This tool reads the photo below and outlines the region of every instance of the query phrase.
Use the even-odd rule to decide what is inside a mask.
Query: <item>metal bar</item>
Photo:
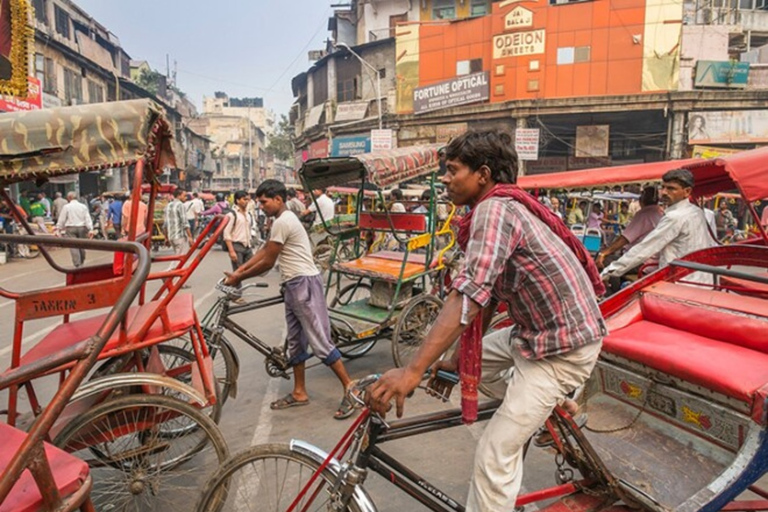
[[[765,490],[761,488],[756,485],[752,485],[748,487],[749,491],[763,498],[764,498],[768,499],[768,491]]]
[[[747,512],[768,510],[768,501],[764,500],[740,500],[738,501],[733,501],[725,505],[720,511],[734,512],[739,511]]]
[[[768,284],[768,277],[764,277],[734,270],[721,268],[709,265],[688,261],[676,260],[670,263],[670,266],[680,267],[702,272],[709,273],[714,275],[732,277],[760,283],[763,284]]]
[[[56,353],[23,366],[18,367],[14,367],[0,375],[0,390],[5,389],[12,385],[16,385],[24,383],[33,378],[49,372],[75,360],[81,359],[86,356],[91,347],[87,340],[66,348]]]
[[[445,411],[440,411],[423,415],[416,416],[405,420],[396,421],[389,424],[389,428],[384,432],[379,435],[377,443],[381,443],[405,438],[424,433],[433,432],[456,426],[463,425],[460,408],[456,408]],[[493,415],[500,405],[501,401],[492,401],[480,404],[478,412],[478,421],[488,420]]]
[[[519,496],[518,497],[515,506],[518,507],[544,500],[559,497],[578,491],[579,485],[587,481],[574,482],[569,483],[549,488],[543,489]]]

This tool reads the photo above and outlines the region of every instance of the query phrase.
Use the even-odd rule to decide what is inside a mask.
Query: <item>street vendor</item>
[[[446,174],[442,179],[454,204],[472,207],[462,221],[458,238],[466,257],[443,308],[418,351],[407,367],[388,371],[373,385],[368,397],[374,410],[383,415],[395,400],[398,417],[402,416],[405,397],[418,386],[425,372],[461,337],[460,348],[451,359],[433,365],[430,387],[439,393],[445,386],[434,379],[438,369],[460,372],[463,416],[465,423],[477,419],[477,386],[482,377],[496,375],[506,369],[508,378],[494,382],[492,392],[504,400],[486,428],[476,451],[466,510],[470,512],[513,511],[522,480],[523,446],[545,422],[553,408],[587,379],[595,365],[606,330],[595,297],[605,291],[595,267],[586,250],[554,214],[516,185],[518,161],[510,135],[492,131],[468,132],[452,141],[446,149]],[[482,337],[501,300],[507,304],[508,313],[515,326]]]

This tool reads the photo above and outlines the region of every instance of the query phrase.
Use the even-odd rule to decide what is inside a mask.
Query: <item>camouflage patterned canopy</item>
[[[357,156],[316,159],[306,161],[298,173],[309,189],[323,189],[329,187],[361,182],[364,177],[368,183],[384,188],[421,176],[430,174],[439,170],[439,160],[438,151],[445,145],[434,144],[408,147],[357,155]]]
[[[76,173],[128,166],[144,160],[151,170],[160,173],[167,166],[175,166],[175,159],[171,148],[172,132],[159,106],[149,100],[131,100],[15,113],[0,114],[0,185]]]

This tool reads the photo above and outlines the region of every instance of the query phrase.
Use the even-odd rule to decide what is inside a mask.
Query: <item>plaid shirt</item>
[[[561,239],[523,205],[508,199],[491,198],[478,204],[474,211],[465,261],[452,287],[485,308],[493,298],[507,303],[509,316],[517,324],[515,335],[524,341],[521,347],[522,353],[528,359],[538,359],[564,353],[586,344],[599,341],[607,332],[588,277],[577,258]]]
[[[189,226],[186,217],[186,212],[183,204],[179,199],[175,199],[166,206],[165,213],[165,227],[167,234],[169,240],[176,240],[183,239],[187,237],[186,231]]]

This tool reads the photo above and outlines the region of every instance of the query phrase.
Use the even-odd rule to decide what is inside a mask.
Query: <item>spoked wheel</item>
[[[392,340],[392,354],[396,367],[405,367],[423,342],[424,338],[428,332],[443,306],[443,301],[432,295],[421,295],[409,301],[400,314],[394,329]]]
[[[375,338],[368,341],[351,340],[339,334],[337,330],[332,327],[332,336],[333,340],[343,357],[350,359],[354,359],[363,356],[371,350],[376,342]],[[364,283],[353,283],[342,288],[335,296],[331,303],[331,308],[346,306],[357,301],[369,299],[371,294],[371,286]]]
[[[197,505],[196,512],[246,512],[250,511],[269,512],[281,512],[287,510],[300,491],[321,465],[309,456],[291,450],[287,444],[269,444],[254,447],[235,456],[219,469],[207,484]],[[331,488],[334,482],[334,475],[329,469],[325,469],[299,503],[295,510],[320,511],[336,510],[331,505]],[[353,501],[346,510],[353,512],[360,512],[358,504]]]
[[[199,489],[215,470],[228,456],[227,445],[216,424],[207,416],[193,406],[172,397],[157,395],[129,395],[102,403],[71,421],[55,438],[54,444],[89,463],[94,484],[91,496],[96,511],[153,512],[187,511],[199,495]],[[195,429],[185,428],[194,423]]]
[[[190,343],[185,349],[184,339],[175,340],[176,345],[165,343],[156,346],[164,371],[164,375],[175,379],[192,386],[192,365],[195,361],[195,356]],[[130,354],[109,359],[100,365],[94,373],[93,378],[120,373],[141,371],[137,366],[136,354]],[[224,401],[214,369],[214,383],[216,387],[217,400],[215,405],[209,405],[201,409],[218,423]],[[145,349],[138,357],[142,357],[142,363],[145,367],[148,363],[151,349]],[[163,390],[164,394],[186,401],[185,397],[178,394],[172,390]],[[130,390],[121,389],[119,394],[124,394]],[[134,392],[141,393],[139,389]]]

